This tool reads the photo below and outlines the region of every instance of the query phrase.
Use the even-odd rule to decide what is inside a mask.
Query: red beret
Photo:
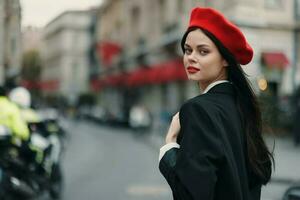
[[[238,27],[228,20],[219,12],[211,8],[196,7],[192,10],[191,14],[188,28],[195,27],[199,27],[204,29],[208,31],[214,35],[234,56],[239,63],[245,65],[251,61],[253,57],[253,50],[246,40],[245,36],[243,34]]]

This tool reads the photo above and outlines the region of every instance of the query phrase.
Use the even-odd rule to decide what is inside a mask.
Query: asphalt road
[[[63,161],[63,166],[65,177],[64,200],[159,200],[168,200],[172,199],[170,191],[165,181],[161,176],[158,169],[158,150],[147,144],[142,137],[137,137],[128,130],[107,127],[84,121],[68,121],[69,138]]]

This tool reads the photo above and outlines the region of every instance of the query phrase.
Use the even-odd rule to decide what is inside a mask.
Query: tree
[[[38,85],[39,81],[40,83],[40,78],[42,66],[42,62],[39,51],[35,49],[27,51],[23,54],[22,66],[21,73],[21,78],[25,84],[24,86],[28,88],[30,91],[32,95],[32,100],[35,101],[40,98],[40,93]]]
[[[34,49],[35,50],[30,50],[24,53],[23,56],[22,66],[21,75],[22,79],[28,81],[37,83],[40,79],[41,69],[42,63],[39,51]]]

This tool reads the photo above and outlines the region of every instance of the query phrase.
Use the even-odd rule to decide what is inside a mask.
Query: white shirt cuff
[[[173,148],[180,148],[180,145],[179,144],[174,142],[175,143],[171,142],[173,143],[169,143],[165,145],[160,148],[159,158],[159,162],[160,161],[167,151],[168,151]]]

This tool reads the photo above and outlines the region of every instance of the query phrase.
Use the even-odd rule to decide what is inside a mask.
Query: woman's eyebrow
[[[197,48],[205,47],[209,47],[209,45],[205,44],[199,44],[201,45],[197,45]]]
[[[200,44],[196,46],[197,48],[206,47],[211,47],[207,44]],[[186,47],[190,47],[190,45],[186,44],[183,45]]]

